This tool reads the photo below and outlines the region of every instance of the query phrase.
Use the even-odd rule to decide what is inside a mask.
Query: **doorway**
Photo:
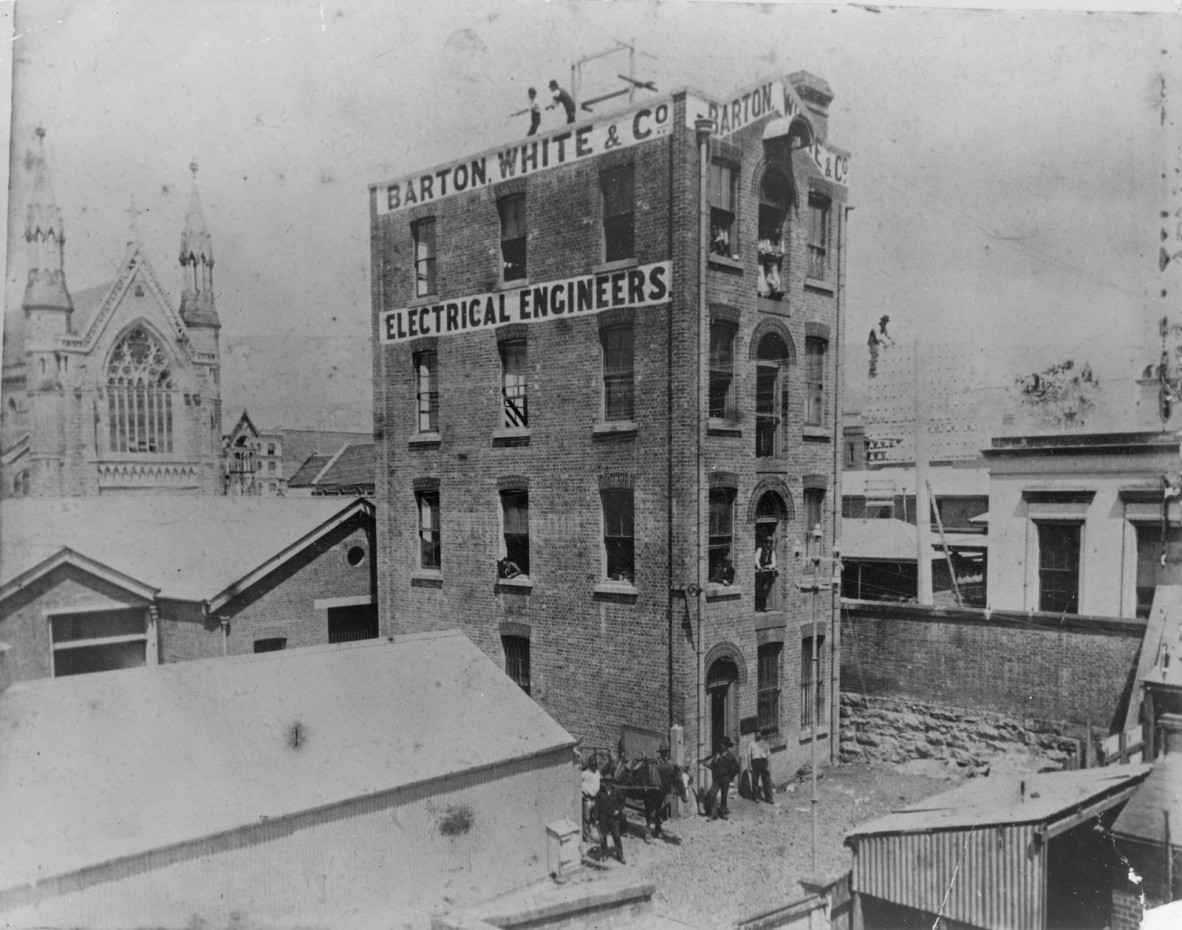
[[[706,687],[709,700],[710,730],[710,751],[716,751],[723,736],[732,736],[736,690],[735,684],[738,680],[738,669],[732,658],[720,657],[711,664],[707,673]]]

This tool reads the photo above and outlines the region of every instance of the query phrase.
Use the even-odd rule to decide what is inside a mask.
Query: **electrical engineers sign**
[[[648,307],[669,301],[672,280],[670,261],[461,298],[428,305],[385,311],[380,320],[381,343],[397,343],[424,336],[442,336],[493,328],[505,324],[593,315],[609,309]]]
[[[451,196],[586,159],[601,154],[669,135],[673,121],[671,99],[652,100],[646,104],[586,125],[572,125],[563,131],[551,132],[508,147],[450,163],[439,168],[376,186],[376,207],[379,215],[439,200]]]

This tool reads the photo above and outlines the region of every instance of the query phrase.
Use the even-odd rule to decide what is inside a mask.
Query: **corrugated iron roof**
[[[1173,845],[1182,845],[1182,756],[1176,753],[1163,755],[1154,763],[1153,770],[1130,800],[1113,825],[1113,832],[1126,836],[1160,844],[1163,838],[1164,812],[1169,813]]]
[[[316,479],[315,486],[321,488],[372,486],[375,482],[375,447],[373,443],[351,443],[345,445]]]
[[[914,495],[916,487],[916,470],[912,467],[895,466],[883,468],[865,469],[851,469],[842,472],[842,496],[872,496],[886,488],[894,488],[893,493]],[[989,477],[987,468],[982,465],[974,468],[960,468],[935,466],[930,469],[929,478],[935,497],[960,496],[987,497],[989,492]]]
[[[1125,765],[1082,770],[980,778],[972,780],[959,787],[867,823],[847,833],[847,839],[885,833],[903,833],[1005,824],[1049,822],[1102,794],[1145,777],[1152,767],[1148,765]]]
[[[892,519],[882,519],[842,518],[841,523],[841,551],[843,558],[852,559],[900,561],[916,561],[916,529],[914,525],[902,520]],[[988,537],[981,534],[946,532],[944,537],[950,549],[961,548],[965,549],[984,550],[988,549]],[[933,553],[932,558],[942,557],[943,551],[939,532],[933,531],[930,536]]]
[[[330,455],[313,454],[309,456],[287,482],[288,488],[311,487],[314,479],[331,459]]]
[[[308,498],[251,498],[193,495],[168,496],[10,499],[0,503],[0,585],[4,585],[66,547],[161,591],[161,597],[200,601],[212,597],[347,508],[339,500]]]
[[[1111,790],[1118,789],[1148,775],[1151,765],[1125,765],[1081,770],[979,778],[863,825],[847,833],[847,840],[880,834],[962,829],[1001,824],[1048,823]]]
[[[574,740],[460,632],[453,631],[338,646],[327,646],[19,683],[0,694],[0,821],[4,826],[4,856],[0,858],[0,889],[246,825],[572,745]]]

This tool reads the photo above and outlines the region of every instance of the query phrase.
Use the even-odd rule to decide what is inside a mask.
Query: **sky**
[[[1179,19],[1164,2],[1138,14],[1075,10],[978,10],[801,3],[450,1],[436,3],[280,0],[153,2],[24,2],[3,10],[13,34],[6,308],[19,307],[27,266],[22,239],[35,126],[46,128],[45,153],[66,230],[66,277],[73,292],[111,280],[125,252],[131,200],[139,210],[138,232],[157,274],[179,304],[178,244],[189,195],[192,160],[216,259],[215,288],[222,329],[224,422],[246,407],[260,426],[368,430],[372,417],[368,186],[524,136],[525,87],[569,82],[572,62],[627,41],[637,47],[636,72],[665,93],[686,85],[717,97],[763,76],[810,70],[831,84],[830,142],[852,153],[847,297],[849,382],[854,405],[865,392],[865,333],[886,313],[894,339],[997,357],[998,373],[1070,358],[1089,361],[1103,378],[1128,380],[1157,354],[1156,322],[1174,298],[1162,298],[1157,245],[1174,162],[1162,121],[1163,97],[1182,111]],[[586,94],[612,83],[627,59],[620,55],[588,65]]]

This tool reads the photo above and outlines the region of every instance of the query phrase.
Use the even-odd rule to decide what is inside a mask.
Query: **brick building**
[[[194,175],[188,209],[180,231],[181,301],[175,308],[132,224],[124,257],[112,282],[71,294],[66,284],[63,223],[41,146],[45,131],[38,130],[39,142],[26,160],[34,176],[24,233],[28,248],[27,284],[21,307],[4,314],[3,381],[0,391],[0,497],[34,497],[156,492],[218,493],[221,432],[219,319],[214,300],[212,239],[205,222]]]
[[[311,493],[307,483],[309,477],[315,477],[324,466],[338,458],[346,446],[365,446],[372,450],[372,434],[346,431],[280,428],[260,430],[245,409],[232,430],[222,437],[221,470],[222,492],[231,496],[284,496],[292,487],[299,487],[304,497]],[[372,491],[373,477],[372,452],[368,463],[357,461],[356,450],[347,457],[349,468],[341,478],[352,487],[363,485]],[[309,463],[319,461],[319,466],[308,475]]]
[[[834,744],[837,641],[832,549],[842,449],[839,394],[848,156],[828,143],[829,85],[800,72],[767,79],[717,100],[686,89],[370,188],[380,600],[383,622],[399,633],[460,627],[566,728],[594,745],[614,745],[622,724],[685,727],[688,757],[706,755],[718,739],[770,728],[777,774]],[[756,571],[756,552],[769,539],[777,571]]]
[[[137,508],[110,498],[8,500],[0,506],[0,640],[9,647],[0,666],[0,689],[14,682],[378,637],[373,550],[373,504],[363,499],[237,499],[164,494]]]

